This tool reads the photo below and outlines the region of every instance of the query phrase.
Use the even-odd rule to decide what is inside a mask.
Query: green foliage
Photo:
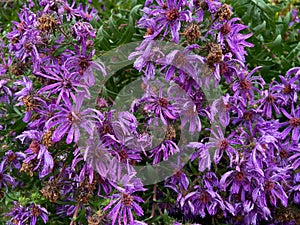
[[[240,17],[243,23],[249,26],[249,30],[253,33],[253,36],[247,40],[255,45],[253,48],[248,48],[248,54],[247,61],[251,69],[252,68],[259,65],[263,66],[261,72],[264,78],[267,82],[279,76],[277,75],[284,74],[290,67],[300,66],[300,35],[298,31],[300,29],[300,25],[295,23],[292,27],[290,23],[293,19],[291,10],[294,8],[299,7],[300,3],[292,0],[285,0],[274,3],[261,0],[229,0],[225,1],[232,6],[236,17]]]

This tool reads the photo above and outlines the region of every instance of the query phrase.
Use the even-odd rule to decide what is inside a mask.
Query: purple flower
[[[164,54],[162,51],[162,46],[160,46],[159,42],[152,40],[146,39],[135,49],[138,50],[134,52],[129,55],[128,59],[131,60],[136,57],[137,57],[134,62],[134,68],[135,68],[139,71],[143,71],[144,73],[144,80],[147,81],[152,79],[155,77],[156,63],[155,65],[156,60],[164,56]]]
[[[214,215],[217,213],[218,209],[225,210],[226,207],[222,198],[218,193],[212,190],[208,189],[201,188],[200,186],[195,186],[193,191],[189,193],[180,200],[180,204],[182,208],[186,203],[189,206],[191,213],[195,215],[200,215],[203,219],[206,215],[206,211],[210,215]]]
[[[131,224],[135,224],[135,221],[133,212],[138,216],[144,215],[143,209],[137,204],[144,202],[143,199],[135,195],[135,192],[140,191],[145,191],[146,189],[142,187],[141,182],[134,181],[130,176],[126,175],[121,179],[122,187],[116,185],[115,187],[119,193],[109,196],[111,199],[110,203],[103,209],[105,211],[111,208],[113,209],[106,215],[112,219],[112,225],[114,225],[118,220],[118,224],[125,224],[123,225]]]
[[[56,104],[59,104],[64,94],[69,98],[71,97],[74,101],[75,97],[75,96],[74,92],[78,93],[80,91],[76,88],[84,88],[82,89],[88,93],[89,93],[86,85],[82,84],[77,80],[79,73],[77,72],[70,72],[66,69],[62,67],[61,66],[58,70],[56,67],[51,66],[47,67],[41,67],[44,71],[44,73],[40,72],[36,73],[36,74],[52,81],[51,84],[44,86],[37,92],[40,93],[48,92],[48,97],[54,94],[59,92],[59,94],[57,98]]]
[[[277,199],[281,201],[282,205],[286,207],[288,202],[288,198],[287,194],[286,194],[283,186],[286,184],[286,179],[287,181],[289,177],[288,172],[288,168],[280,168],[275,165],[270,165],[269,167],[264,170],[264,177],[260,177],[258,176],[260,181],[256,188],[252,191],[252,198],[254,202],[258,199],[266,204],[267,200],[271,203],[270,204],[276,207],[277,205]]]
[[[3,63],[1,64],[0,65],[0,76],[3,75],[5,75],[8,70],[9,66],[11,66],[12,62],[12,61],[11,57],[8,57],[7,62],[4,57],[3,55],[2,58]]]
[[[65,61],[65,66],[67,70],[72,71],[78,72],[81,77],[85,82],[88,86],[90,86],[94,85],[94,80],[93,69],[95,69],[99,71],[101,71],[103,76],[106,76],[106,72],[104,68],[104,64],[99,61],[98,62],[92,61],[92,58],[95,53],[95,49],[88,55],[87,55],[85,42],[83,42],[82,45],[82,52],[80,53],[79,47],[75,44],[76,55],[69,58]]]
[[[262,98],[257,101],[257,103],[260,103],[259,107],[255,110],[259,111],[262,107],[262,112],[261,112],[264,117],[264,114],[267,118],[271,118],[274,110],[277,115],[281,114],[280,113],[280,109],[281,107],[279,105],[280,100],[283,101],[285,101],[286,100],[277,93],[273,93],[275,92],[271,90],[266,90],[262,92]]]
[[[180,157],[181,156],[177,157],[177,161],[175,165],[175,163],[172,163],[174,168],[174,174],[165,181],[165,187],[169,187],[173,189],[178,186],[179,188],[179,190],[188,190],[189,182],[189,180],[187,176],[182,168],[184,167],[184,163],[181,161]]]
[[[40,132],[42,131],[28,130],[30,131],[25,131],[20,135],[16,137],[21,140],[23,144],[26,138],[32,139],[28,149],[26,150],[25,151],[26,157],[24,160],[25,163],[29,163],[31,161],[35,159],[38,161],[36,166],[35,166],[33,170],[37,170],[41,165],[42,169],[39,173],[39,177],[43,177],[49,174],[52,170],[54,166],[54,162],[52,157],[46,146],[48,144],[47,143],[44,138],[46,133]]]
[[[76,144],[80,137],[80,127],[84,129],[86,132],[90,133],[93,129],[95,123],[94,121],[102,123],[103,119],[103,115],[96,110],[90,109],[85,109],[81,111],[80,110],[84,100],[85,94],[86,93],[80,92],[75,99],[75,106],[73,107],[69,99],[66,95],[62,97],[65,103],[66,108],[59,106],[56,107],[61,111],[57,113],[46,122],[45,126],[49,129],[57,125],[58,125],[53,133],[52,140],[56,142],[60,141],[65,134],[68,133],[66,140],[66,144],[70,144],[73,140]]]
[[[219,163],[223,156],[224,152],[228,155],[230,162],[230,167],[231,167],[233,163],[237,163],[239,160],[239,155],[235,148],[231,146],[240,143],[231,139],[236,135],[233,133],[225,139],[223,132],[220,127],[216,126],[216,131],[218,132],[217,134],[214,130],[210,129],[210,131],[213,135],[213,137],[210,137],[209,142],[208,141],[207,145],[209,148],[214,150],[214,160],[215,164]]]
[[[161,144],[154,148],[149,151],[151,153],[150,158],[154,158],[153,160],[153,164],[156,164],[160,162],[161,161],[161,157],[164,161],[168,160],[169,156],[173,155],[176,153],[180,152],[180,150],[176,143],[170,140],[164,140]]]
[[[225,96],[221,96],[221,98],[214,101],[211,107],[211,111],[213,115],[214,118],[216,114],[217,114],[221,124],[224,127],[228,126],[230,122],[230,113],[237,113],[238,116],[241,117],[243,116],[243,112],[241,108],[236,104],[234,103],[238,100],[235,97],[231,96],[227,93]]]
[[[0,190],[3,186],[7,189],[8,188],[7,184],[13,185],[15,184],[15,180],[8,174],[4,173],[5,171],[6,165],[6,161],[4,160],[3,159],[0,163]]]
[[[14,225],[25,225],[28,217],[30,213],[27,207],[25,207],[14,201],[14,204],[11,210],[5,215],[12,218],[9,221]]]
[[[300,107],[295,108],[294,104],[292,104],[291,111],[291,113],[289,113],[283,108],[281,109],[286,118],[290,120],[289,121],[281,123],[281,126],[288,126],[282,131],[281,135],[281,138],[284,139],[292,132],[292,140],[296,142],[299,142],[300,136],[299,130],[300,128]]]
[[[12,98],[12,93],[9,87],[7,87],[7,81],[5,80],[0,80],[0,102],[5,103],[11,102],[10,101],[11,96]],[[1,95],[2,94],[1,92],[5,93],[4,94],[3,99]]]
[[[262,67],[256,67],[250,72],[249,73],[244,70],[243,70],[238,74],[239,80],[234,82],[232,88],[235,97],[242,96],[246,101],[249,100],[251,104],[252,103],[254,98],[254,91],[259,93],[260,94],[261,93],[259,89],[253,85],[255,84],[261,87],[262,88],[265,83],[262,77],[258,76],[252,76],[257,70],[261,68]]]
[[[241,24],[236,24],[235,22],[241,20],[238,18],[232,18],[221,26],[220,28],[220,32],[218,34],[218,40],[221,44],[225,44],[225,40],[229,46],[231,50],[235,55],[237,59],[243,62],[245,61],[245,55],[247,55],[247,52],[243,49],[246,47],[251,47],[255,46],[251,43],[245,41],[245,38],[246,39],[252,36],[252,33],[247,34],[243,34],[239,33],[240,31],[245,29],[249,27],[246,26]]]
[[[281,74],[279,77],[281,81],[279,84],[279,82],[275,82],[275,85],[272,86],[271,89],[280,93],[284,99],[285,100],[281,103],[285,105],[286,105],[290,102],[296,102],[298,98],[298,93],[300,90],[299,86],[297,86],[297,82],[299,78],[298,76],[294,76],[290,77],[291,73],[296,72],[297,72],[298,69],[300,72],[300,67],[297,68],[293,68],[288,71],[285,76],[281,76]]]
[[[197,159],[198,161],[198,170],[201,172],[205,171],[206,169],[210,170],[211,166],[211,156],[209,151],[209,147],[205,142],[205,144],[197,142],[191,142],[186,146],[190,148],[195,148],[196,152],[191,155],[190,159],[193,161]]]
[[[164,57],[157,60],[156,62],[164,66],[160,69],[162,70],[166,69],[165,75],[165,79],[169,82],[174,75],[174,74],[176,70],[180,70],[193,78],[199,84],[200,80],[199,82],[198,74],[203,71],[203,68],[205,64],[204,62],[204,58],[198,55],[192,53],[190,52],[194,49],[199,48],[199,46],[195,44],[187,47],[183,50],[174,50],[172,51]]]
[[[149,25],[146,21],[150,19],[153,19],[156,26],[154,30],[149,31],[150,35],[147,35],[145,38],[153,39],[159,35],[164,30],[163,36],[165,37],[171,31],[172,39],[175,43],[179,43],[179,31],[181,27],[181,21],[187,22],[191,21],[191,12],[188,10],[184,10],[184,7],[188,5],[185,0],[175,0],[177,1],[167,0],[165,2],[162,0],[156,0],[159,6],[153,5],[149,6],[151,7],[146,7],[142,10],[144,14],[143,18],[138,22],[138,25],[143,28],[149,28],[148,25]]]
[[[37,221],[37,220],[39,217],[43,219],[44,224],[46,224],[48,220],[48,213],[47,209],[44,208],[39,205],[31,204],[32,205],[28,208],[30,209],[30,214],[25,217],[27,217],[26,220],[29,220],[30,218],[30,225],[36,225]]]
[[[300,166],[300,145],[298,145],[300,144],[296,145],[292,152],[293,153],[289,158],[289,159],[292,163],[292,166],[294,170],[297,170]]]
[[[20,161],[24,159],[26,155],[24,153],[20,152],[14,152],[10,150],[8,150],[5,154],[4,161],[5,161],[10,164],[10,171],[12,171],[12,168],[16,168],[16,169],[20,170],[21,166],[21,165]]]
[[[155,123],[157,123],[157,119],[160,118],[162,122],[166,125],[168,124],[168,120],[173,120],[177,119],[178,115],[177,109],[173,106],[169,99],[163,97],[163,88],[160,88],[159,93],[158,95],[152,94],[151,96],[142,98],[143,99],[141,100],[145,102],[144,111],[154,113],[155,117]]]
[[[80,42],[85,42],[90,38],[96,38],[96,34],[94,29],[92,25],[90,23],[86,22],[78,22],[74,24],[72,28],[72,34],[75,39]]]

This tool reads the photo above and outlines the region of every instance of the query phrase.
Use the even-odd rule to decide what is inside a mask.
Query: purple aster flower
[[[168,120],[174,120],[178,118],[178,113],[177,109],[173,106],[169,99],[170,98],[165,98],[163,97],[163,93],[164,89],[160,88],[158,95],[154,94],[154,93],[148,97],[141,98],[144,103],[145,101],[144,111],[154,113],[155,117],[154,121],[157,125],[157,121],[159,117],[166,126],[168,124]]]
[[[168,178],[167,179],[165,182],[164,186],[167,187],[174,189],[174,187],[178,187],[180,191],[181,190],[188,190],[189,182],[189,180],[187,176],[184,172],[182,168],[184,167],[184,162],[182,162],[180,156],[178,156],[177,159],[176,164],[174,163],[172,163],[172,167],[174,167],[174,174]]]
[[[160,162],[161,161],[161,157],[165,162],[171,155],[173,155],[176,153],[180,152],[180,150],[176,143],[170,140],[164,140],[161,144],[154,148],[149,151],[151,153],[150,158],[154,158],[153,160],[153,164],[156,164]]]
[[[222,198],[218,193],[214,191],[209,189],[205,189],[199,186],[194,186],[194,191],[193,191],[189,193],[180,200],[180,204],[182,208],[186,203],[189,206],[191,213],[195,215],[199,215],[203,218],[205,218],[207,211],[209,215],[214,215],[217,213],[218,209],[225,210],[226,207]]]
[[[292,133],[292,140],[296,142],[299,142],[300,136],[300,131],[299,133],[300,125],[300,107],[295,108],[294,104],[292,104],[291,111],[291,113],[289,113],[283,108],[281,109],[286,118],[290,120],[287,122],[283,122],[282,121],[281,126],[288,126],[282,131],[281,138],[284,139],[288,136],[288,134]]]
[[[5,215],[12,218],[8,221],[13,225],[25,225],[28,217],[30,213],[27,207],[25,207],[21,205],[15,201],[14,200],[14,204],[11,210]]]
[[[271,90],[268,90],[262,91],[262,97],[254,104],[260,103],[260,104],[256,110],[259,111],[261,110],[262,115],[267,117],[268,118],[272,118],[273,111],[273,109],[278,116],[280,113],[280,108],[281,108],[279,104],[281,99],[284,103],[285,99],[280,95],[281,94],[275,93]]]
[[[11,66],[12,62],[11,56],[10,58],[9,56],[6,62],[6,60],[3,54],[2,57],[2,61],[3,61],[1,65],[0,63],[0,76],[6,74],[6,73],[8,70],[9,66]]]
[[[88,4],[86,4],[84,8],[81,2],[78,7],[76,9],[80,15],[83,20],[88,21],[97,20],[95,21],[99,20],[98,12],[93,6],[90,10],[90,5]]]
[[[183,105],[182,103],[182,108],[181,108],[179,113],[182,119],[181,118],[181,123],[182,129],[189,121],[189,132],[194,133],[195,131],[200,132],[202,127],[198,112],[195,104],[191,100],[189,101],[187,100]]]
[[[265,83],[262,77],[258,76],[252,76],[257,70],[261,68],[262,67],[256,67],[250,72],[249,73],[244,70],[243,70],[238,74],[239,80],[234,82],[232,88],[235,97],[242,96],[247,102],[247,99],[251,103],[253,102],[254,96],[254,91],[259,93],[260,94],[261,94],[260,90],[255,86],[253,85],[257,85],[262,88]]]
[[[57,113],[46,122],[45,126],[49,129],[57,125],[58,125],[53,133],[52,139],[54,143],[55,142],[60,141],[65,134],[68,133],[66,140],[66,144],[70,144],[73,140],[76,144],[80,137],[80,127],[84,129],[88,133],[92,132],[96,121],[101,124],[103,120],[103,115],[99,111],[92,109],[85,109],[81,111],[80,109],[84,101],[85,93],[80,92],[75,99],[75,106],[73,107],[68,97],[64,94],[62,97],[65,103],[66,108],[60,107],[62,106],[57,106],[57,109],[60,111]]]
[[[134,58],[136,58],[133,66],[139,71],[143,71],[144,73],[144,79],[142,80],[147,81],[153,79],[155,76],[156,64],[156,60],[164,56],[164,52],[163,54],[162,49],[161,43],[160,45],[159,42],[152,40],[146,39],[135,49],[138,50],[134,52],[129,55],[128,59],[131,60]]]
[[[37,223],[38,218],[41,218],[43,220],[44,224],[46,224],[48,220],[48,213],[47,209],[44,208],[39,205],[31,204],[30,208],[29,206],[30,214],[27,214],[26,219],[26,220],[30,220],[30,225],[36,225]]]
[[[10,163],[10,170],[11,172],[13,168],[17,168],[15,169],[19,170],[21,169],[21,165],[20,161],[24,159],[27,156],[24,153],[20,152],[13,152],[12,150],[8,150],[5,154],[5,156],[3,160],[7,162],[9,165]]]
[[[180,42],[179,41],[179,31],[181,27],[181,22],[191,22],[191,12],[183,9],[187,6],[187,2],[184,0],[178,0],[174,1],[168,0],[165,2],[162,0],[156,0],[159,6],[153,5],[143,8],[142,10],[146,19],[153,18],[155,22],[156,26],[155,30],[152,30],[153,34],[145,36],[145,38],[153,39],[159,35],[164,30],[163,36],[165,37],[170,32],[172,36],[172,40],[176,43]],[[147,28],[148,23],[145,23],[144,17],[139,21],[138,25],[143,28]]]
[[[252,47],[255,46],[251,43],[245,41],[245,38],[246,39],[252,36],[252,33],[247,34],[243,34],[239,33],[240,31],[245,29],[249,27],[246,26],[241,24],[238,24],[234,23],[240,20],[239,18],[232,18],[221,26],[219,29],[220,31],[218,35],[218,40],[221,44],[225,44],[225,40],[227,42],[230,48],[232,53],[234,53],[237,59],[243,62],[245,61],[245,55],[247,55],[247,52],[243,49],[246,47]]]
[[[281,201],[282,205],[286,207],[288,202],[288,197],[284,190],[284,186],[289,177],[288,171],[288,167],[286,168],[280,168],[275,165],[270,165],[269,167],[264,170],[264,176],[259,180],[261,181],[257,186],[252,192],[252,197],[255,202],[258,198],[264,202],[269,201],[271,205],[275,206],[276,208],[277,204],[277,199]]]
[[[37,170],[41,165],[42,169],[42,171],[41,169],[38,176],[43,177],[49,174],[52,170],[54,166],[54,162],[52,157],[46,146],[47,144],[43,138],[46,133],[47,132],[44,133],[40,131],[31,130],[29,131],[25,131],[20,135],[16,137],[21,140],[22,144],[23,144],[26,138],[32,139],[28,149],[26,150],[25,151],[26,157],[24,160],[25,163],[28,163],[35,159],[38,161],[36,165],[33,170]]]
[[[299,205],[300,203],[300,174],[299,172],[294,174],[293,183],[291,190],[293,194],[293,199],[294,203]]]
[[[171,79],[174,75],[175,71],[179,69],[180,70],[186,73],[194,79],[199,84],[200,84],[199,77],[199,73],[203,72],[204,64],[205,66],[204,58],[191,52],[194,49],[199,48],[199,46],[195,44],[196,45],[191,45],[187,47],[183,50],[174,50],[172,51],[164,57],[157,60],[156,62],[164,66],[160,69],[162,70],[166,69],[165,73],[165,77],[166,81],[170,81]]]
[[[190,161],[198,160],[198,170],[201,172],[205,171],[206,169],[210,170],[211,166],[211,157],[208,146],[209,145],[198,142],[190,142],[187,146],[187,147],[192,148],[194,148],[196,152],[192,154],[190,158],[192,160]]]
[[[300,146],[298,143],[298,146],[297,144],[293,150],[291,157],[289,157],[289,160],[292,162],[292,166],[294,170],[297,170],[300,166]]]
[[[86,22],[78,22],[74,24],[72,28],[72,34],[75,39],[76,37],[76,40],[82,43],[82,42],[86,42],[89,38],[95,38],[96,36],[96,35],[95,31],[93,27],[90,23]]]
[[[144,215],[142,208],[137,204],[144,202],[143,199],[135,195],[135,192],[140,191],[145,191],[146,189],[142,187],[141,182],[135,182],[130,176],[126,175],[121,179],[122,187],[118,186],[115,187],[119,193],[109,196],[111,199],[110,203],[102,210],[106,211],[111,208],[113,209],[106,215],[112,219],[112,225],[116,224],[115,223],[127,225],[128,224],[134,224],[135,221],[133,212],[138,216]]]
[[[227,93],[225,96],[221,96],[221,98],[216,100],[212,103],[211,110],[214,118],[216,114],[217,114],[221,124],[224,127],[228,126],[230,122],[230,113],[237,113],[238,117],[242,117],[243,115],[243,110],[235,102],[237,101],[236,97],[231,96]]]
[[[233,163],[237,163],[239,160],[239,155],[235,148],[232,147],[232,145],[239,144],[239,142],[234,140],[234,138],[237,139],[235,134],[233,133],[229,135],[229,136],[225,138],[223,132],[219,126],[216,126],[215,130],[216,128],[217,134],[214,130],[210,129],[210,131],[213,135],[213,137],[210,137],[209,140],[208,144],[207,144],[209,148],[214,150],[214,160],[215,164],[219,163],[223,156],[224,152],[228,155],[230,162],[230,167],[231,167]]]
[[[13,177],[12,177],[8,174],[5,173],[6,165],[7,165],[5,160],[2,160],[0,163],[0,191],[4,185],[5,189],[6,188],[7,191],[8,185],[7,187],[8,184],[13,186],[14,184],[15,186],[15,181]]]
[[[77,54],[76,55],[69,58],[65,61],[65,68],[70,71],[73,71],[78,72],[81,77],[89,87],[94,85],[94,80],[93,69],[95,69],[99,71],[101,71],[103,76],[106,76],[106,72],[104,68],[104,64],[99,61],[98,62],[92,61],[92,58],[95,53],[95,49],[88,55],[87,55],[85,42],[82,43],[82,48],[81,53],[78,46],[76,45],[74,46]]]
[[[87,93],[89,93],[86,85],[82,84],[77,80],[79,73],[77,72],[70,72],[65,68],[61,67],[58,69],[55,67],[48,66],[50,67],[41,67],[44,71],[44,73],[40,72],[36,73],[38,75],[44,78],[48,79],[52,81],[51,84],[44,86],[37,92],[40,93],[48,92],[48,97],[56,93],[59,93],[56,104],[59,104],[64,94],[69,98],[71,97],[74,101],[75,97],[75,96],[74,92],[78,93],[79,89],[77,88],[81,88]]]
[[[280,93],[284,99],[285,100],[281,103],[285,105],[286,105],[290,102],[296,102],[298,98],[298,93],[300,89],[297,85],[297,82],[299,78],[298,76],[290,76],[290,75],[298,70],[300,71],[300,67],[296,68],[293,68],[288,71],[285,76],[281,76],[281,74],[279,77],[281,81],[279,84],[279,82],[275,82],[275,85],[272,86],[271,89]]]
[[[232,123],[235,125],[239,123],[241,123],[243,126],[251,131],[253,130],[253,124],[262,123],[266,122],[265,121],[261,114],[254,109],[248,109],[250,110],[243,109],[243,114],[241,115],[236,115],[239,117],[232,117]]]
[[[9,103],[10,101],[11,96],[12,98],[12,93],[9,87],[7,87],[7,81],[5,80],[0,80],[0,102],[5,103]],[[4,94],[3,99],[1,95],[2,94],[1,92],[5,93]]]
[[[76,4],[76,2],[77,1],[73,0],[71,5],[70,3],[69,5],[68,1],[66,1],[62,2],[63,5],[58,9],[58,13],[65,16],[67,21],[70,21],[72,19],[76,19],[76,17],[80,16],[80,14],[77,9],[74,8]]]
[[[230,194],[239,194],[241,190],[241,195],[245,196],[245,192],[246,193],[250,191],[251,178],[254,176],[246,169],[244,164],[240,166],[238,165],[235,170],[231,170],[223,174],[220,180],[220,185],[221,189],[225,191],[230,185]]]

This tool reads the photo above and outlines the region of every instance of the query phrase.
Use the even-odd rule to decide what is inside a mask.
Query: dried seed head
[[[18,63],[14,63],[11,68],[11,72],[17,76],[23,75],[24,67],[25,65],[23,63],[17,62]]]
[[[31,111],[36,107],[36,103],[33,97],[34,96],[28,95],[22,98],[23,105],[24,104],[26,108],[27,113],[28,112]]]
[[[232,13],[230,9],[229,5],[225,4],[223,4],[221,8],[217,11],[216,15],[219,19],[221,21],[225,19],[225,20],[229,20],[232,15]]]
[[[167,130],[165,138],[167,140],[174,140],[176,137],[176,131],[173,125],[169,124],[167,128]]]
[[[56,25],[57,25],[57,21],[52,16],[47,14],[44,14],[38,19],[39,23],[38,28],[42,31],[46,31],[48,32],[55,29]]]
[[[28,174],[29,174],[32,178],[33,174],[34,165],[32,161],[28,163],[23,162],[22,165],[21,170],[20,168],[20,172],[24,172],[23,171]]]
[[[103,211],[99,211],[97,212],[91,216],[88,217],[88,225],[100,225],[104,223],[105,221],[104,222],[105,213]]]
[[[223,57],[221,45],[219,44],[209,43],[208,46],[209,53],[207,57],[207,63],[209,66],[213,66],[214,63],[218,63],[222,62],[222,57]]]
[[[40,191],[44,197],[48,199],[49,201],[53,203],[57,201],[60,196],[59,187],[59,182],[55,179],[48,181],[46,186],[43,187]]]
[[[41,143],[48,148],[52,146],[53,145],[52,138],[53,130],[51,129],[49,130],[43,134]]]
[[[88,203],[90,197],[92,192],[95,187],[93,183],[91,184],[86,180],[85,180],[81,182],[78,188],[76,188],[75,193],[76,197],[76,201],[79,203],[84,204]]]
[[[194,42],[196,40],[200,38],[201,34],[200,30],[198,25],[194,24],[191,24],[185,29],[184,33],[183,33],[188,42]]]

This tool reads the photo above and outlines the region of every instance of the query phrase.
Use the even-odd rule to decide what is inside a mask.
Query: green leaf
[[[263,23],[258,25],[259,26],[257,26],[252,29],[256,32],[254,33],[258,33],[257,34],[265,30],[266,28],[266,21],[263,21]]]

